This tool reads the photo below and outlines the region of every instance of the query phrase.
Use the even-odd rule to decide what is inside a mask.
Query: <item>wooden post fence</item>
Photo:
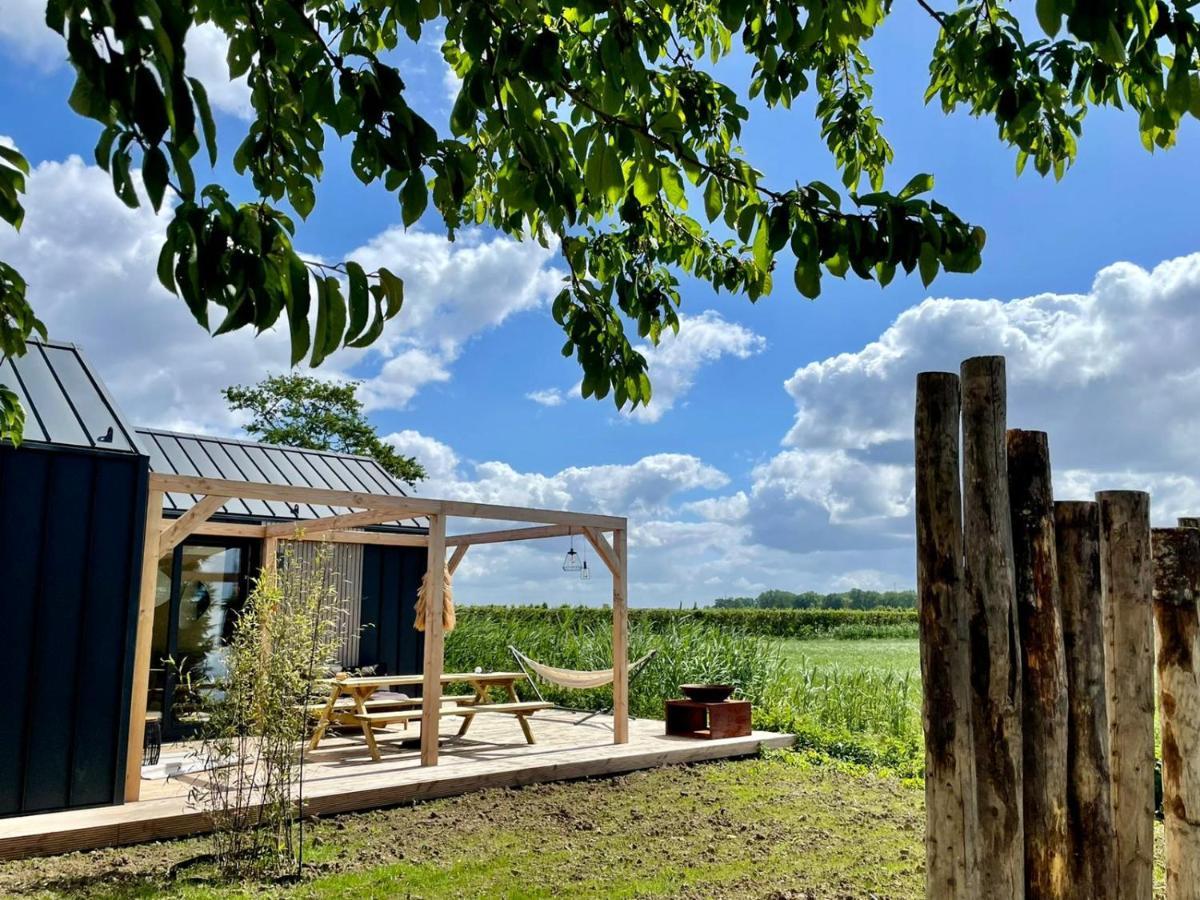
[[[1200,531],[1192,527],[1153,530],[1154,580],[1153,605],[1159,645],[1157,660],[1161,716],[1163,773],[1163,806],[1166,847],[1166,895],[1169,900],[1195,900],[1200,897],[1200,679],[1200,619],[1196,605],[1200,589]]]
[[[1066,807],[1068,751],[1067,678],[1060,609],[1049,448],[1045,432],[1012,430],[1007,432],[1007,463],[1013,539],[1015,589],[1022,656],[1023,817],[1026,895],[1031,898],[1066,898],[1068,890],[1067,869],[1068,847]]]
[[[1115,835],[1111,802],[1104,629],[1100,567],[1098,507],[1094,502],[1055,502],[1054,506],[1056,555],[1067,679],[1068,711],[1067,829],[1070,841],[1068,879],[1072,896],[1085,900],[1118,900],[1114,847]]]
[[[1023,770],[1022,761],[1020,645],[1015,604],[1012,538],[1006,462],[1006,396],[1005,365],[1003,357],[977,357],[964,361],[961,367],[963,470],[964,566],[965,605],[969,611],[972,696],[972,726],[980,835],[979,848],[980,897],[1021,898],[1024,892],[1024,843],[1022,821]]]
[[[963,542],[959,464],[960,397],[958,376],[952,373],[930,372],[918,374],[915,418],[917,573],[925,744],[926,850],[926,894],[928,898],[972,898],[978,895],[976,845],[978,833],[969,691],[969,652],[963,588]]]
[[[1094,502],[1054,502],[1047,434],[1006,428],[1006,375],[1003,357],[977,357],[962,362],[959,379],[947,372],[918,375],[914,424],[917,575],[926,765],[926,897],[1075,898],[1090,900],[1152,900],[1154,868],[1154,627],[1158,621],[1168,859],[1168,898],[1200,898],[1200,517],[1180,519],[1180,528],[1154,532],[1158,550],[1152,555],[1148,494],[1135,491],[1101,491]]]
[[[1151,900],[1153,879],[1154,769],[1154,662],[1152,601],[1153,583],[1148,494],[1134,491],[1110,491],[1096,494],[1100,516],[1100,553],[1105,626],[1112,805],[1116,836],[1115,848],[1117,895],[1124,900]]]

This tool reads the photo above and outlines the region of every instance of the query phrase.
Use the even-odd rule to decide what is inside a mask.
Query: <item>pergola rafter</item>
[[[428,555],[427,571],[455,570],[471,546],[580,534],[588,540],[613,575],[614,743],[628,743],[627,519],[588,513],[239,481],[184,475],[152,473],[150,478],[127,754],[126,801],[139,799],[155,599],[160,559],[192,534],[246,537],[263,541],[264,566],[273,566],[278,540],[310,540],[400,546],[426,546]],[[353,511],[320,518],[262,524],[211,521],[211,517],[230,499],[273,501],[346,508]],[[426,605],[423,697],[440,697],[444,657],[444,639],[442,622],[443,578],[431,578]],[[439,718],[436,706],[423,709],[421,736],[421,765],[437,765]],[[447,535],[447,519],[453,518],[534,523],[533,527],[525,527]],[[429,520],[428,534],[370,532],[347,530],[420,516]],[[200,498],[188,511],[175,520],[162,521],[163,493],[190,494]],[[454,550],[447,560],[447,547]]]

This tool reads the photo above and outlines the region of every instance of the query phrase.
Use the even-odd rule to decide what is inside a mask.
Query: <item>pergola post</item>
[[[438,761],[438,747],[440,728],[440,710],[441,682],[444,665],[443,599],[444,589],[444,572],[446,561],[446,524],[444,514],[430,514],[427,565],[428,588],[426,593],[424,633],[423,696],[420,738],[422,766],[436,766]]]
[[[614,529],[612,542],[616,568],[613,573],[612,640],[613,664],[613,716],[614,744],[628,744],[629,701],[628,691],[628,555],[627,528]]]
[[[279,537],[268,535],[263,538],[261,548],[262,559],[261,560],[261,569],[264,574],[277,572],[278,564]]]
[[[149,676],[159,559],[159,542],[162,523],[163,492],[152,488],[148,493],[141,575],[136,625],[129,722],[127,741],[124,795],[125,802],[137,801],[140,796],[141,768],[143,752],[149,684]]]

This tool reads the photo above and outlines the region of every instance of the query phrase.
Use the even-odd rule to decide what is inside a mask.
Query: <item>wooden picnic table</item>
[[[383,688],[423,685],[423,675],[357,676],[323,679],[322,683],[330,686],[330,695],[320,710],[309,748],[315,750],[330,725],[335,724],[360,727],[372,758],[378,762],[380,758],[373,730],[395,723],[407,724],[421,719],[424,699],[392,700],[372,704],[371,697]],[[473,695],[443,695],[436,698],[440,715],[456,715],[464,718],[457,736],[466,734],[476,714],[481,712],[509,714],[517,718],[528,744],[536,743],[527,717],[538,710],[552,708],[553,703],[521,701],[516,691],[515,683],[528,677],[522,672],[478,672],[474,673],[442,673],[441,686],[465,684],[472,688]],[[500,689],[508,698],[507,702],[490,703],[490,693]],[[353,707],[337,706],[341,698],[350,698]]]

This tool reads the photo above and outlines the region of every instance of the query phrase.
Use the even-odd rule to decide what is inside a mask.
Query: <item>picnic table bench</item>
[[[406,724],[423,718],[424,699],[418,698],[372,700],[372,695],[384,688],[423,685],[423,675],[378,676],[331,678],[322,682],[330,687],[330,694],[325,704],[309,708],[317,712],[318,718],[309,747],[315,751],[330,724],[359,726],[373,760],[380,761],[374,730],[393,724]],[[464,718],[457,735],[464,736],[478,713],[511,714],[517,719],[528,743],[536,743],[527,717],[538,710],[553,708],[553,703],[538,701],[520,701],[515,684],[527,677],[524,673],[490,672],[486,673],[444,673],[441,677],[441,685],[465,684],[472,688],[473,695],[443,695],[438,698],[438,717],[459,716]],[[509,699],[505,702],[492,703],[490,699],[491,690],[502,690]]]

